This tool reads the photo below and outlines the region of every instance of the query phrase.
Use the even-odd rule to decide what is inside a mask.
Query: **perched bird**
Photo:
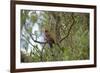
[[[55,42],[52,36],[51,36],[49,31],[47,30],[45,30],[45,39],[47,43],[48,43],[50,48],[52,48],[54,43],[55,43]]]

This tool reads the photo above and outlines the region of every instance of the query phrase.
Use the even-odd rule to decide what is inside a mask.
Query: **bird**
[[[45,32],[45,39],[51,49],[53,46],[53,45],[55,42],[49,31],[46,29]]]

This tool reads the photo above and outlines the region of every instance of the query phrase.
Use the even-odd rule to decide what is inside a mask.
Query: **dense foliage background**
[[[39,11],[25,10],[21,10],[21,17],[20,15],[21,21],[21,31],[20,35],[21,55],[21,62],[33,62],[50,61],[60,61],[77,60],[84,60],[89,59],[89,13],[85,13],[69,12],[64,12],[46,11]],[[49,46],[49,45],[44,38],[44,31],[45,29],[48,30],[53,39],[54,39],[55,43],[51,49]]]

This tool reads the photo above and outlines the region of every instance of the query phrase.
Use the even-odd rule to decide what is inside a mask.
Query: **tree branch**
[[[36,50],[38,49],[37,47],[35,46],[28,40],[27,39],[25,36],[25,35],[22,34],[22,35],[25,39],[25,41],[29,43],[29,44],[35,48],[36,48],[37,48],[37,49],[35,49],[37,53],[38,52],[39,53],[39,51]],[[35,52],[34,54],[36,55]]]
[[[32,35],[35,35],[33,33],[29,33],[27,28],[26,27],[25,25],[25,29],[33,41],[37,43],[44,44],[48,42],[43,42],[35,40]]]
[[[68,37],[73,26],[75,22],[75,20],[73,14],[74,16],[73,12],[72,15],[71,15],[73,20],[72,24],[69,29],[68,32],[69,33],[58,42],[61,42],[66,38]]]
[[[30,45],[34,47],[36,47],[28,40],[27,39],[25,36],[26,35],[21,34],[26,40],[27,43],[28,41]]]
[[[40,58],[42,62],[43,60],[43,51],[46,44],[44,44],[41,51],[41,55]]]
[[[32,39],[34,42],[42,44],[46,44],[48,42],[43,42],[35,40],[30,33],[31,40]]]

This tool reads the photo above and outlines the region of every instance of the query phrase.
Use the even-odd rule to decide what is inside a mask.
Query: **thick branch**
[[[33,35],[29,34],[31,38],[34,42],[42,44],[46,44],[48,42],[43,42],[35,40],[32,36]]]
[[[61,42],[66,38],[68,37],[73,26],[75,22],[74,17],[72,12],[72,17],[73,21],[71,26],[70,27],[68,31],[68,34],[59,41],[60,42]]]

